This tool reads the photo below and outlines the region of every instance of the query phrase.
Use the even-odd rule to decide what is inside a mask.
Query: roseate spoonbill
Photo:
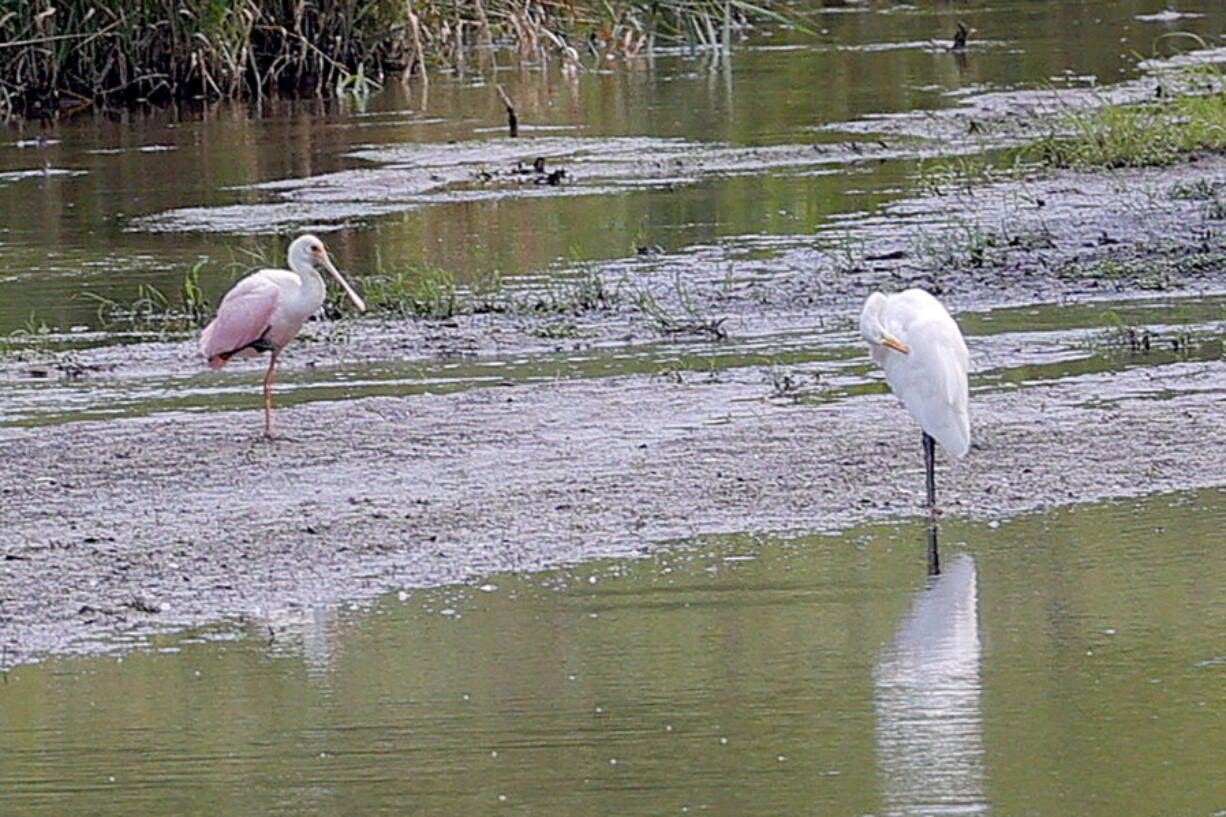
[[[926,291],[914,288],[891,296],[876,291],[866,300],[860,318],[861,333],[868,343],[872,359],[884,369],[887,382],[921,427],[926,473],[927,503],[931,512],[936,514],[934,462],[934,440],[955,457],[963,457],[970,448],[970,431],[968,409],[968,351],[958,326],[941,303]]]
[[[271,389],[278,354],[298,333],[304,322],[322,306],[325,295],[324,281],[318,270],[321,266],[333,276],[360,311],[366,311],[365,303],[333,265],[321,240],[307,233],[294,240],[287,251],[290,270],[262,269],[243,278],[224,295],[216,316],[203,331],[198,347],[212,368],[221,368],[233,357],[248,357],[264,352],[271,353],[264,381],[265,437],[272,439],[272,404]]]

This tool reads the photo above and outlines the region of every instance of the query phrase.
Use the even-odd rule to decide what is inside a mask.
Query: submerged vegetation
[[[749,15],[782,19],[779,13],[745,0],[637,0],[561,3],[532,0],[471,0],[457,3],[365,0],[118,0],[106,4],[80,0],[0,0],[0,111],[43,116],[61,108],[115,100],[207,98],[258,98],[271,92],[362,93],[390,79],[424,72],[426,66],[460,62],[476,49],[487,55],[502,47],[534,62],[556,58],[574,69],[587,57],[633,56],[652,48],[657,40],[699,47],[727,46],[733,32],[746,26]]]
[[[143,282],[138,285],[136,298],[128,302],[123,302],[90,292],[83,293],[83,297],[96,302],[98,322],[103,328],[163,334],[184,333],[202,327],[210,316],[210,307],[198,282],[205,262],[199,261],[187,272],[176,293],[167,294],[157,287]]]

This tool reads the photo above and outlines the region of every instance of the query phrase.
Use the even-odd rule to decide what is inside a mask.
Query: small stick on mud
[[[496,89],[507,111],[510,135],[513,139],[518,136],[518,119],[515,108],[513,103],[501,85],[497,85]]]
[[[717,340],[725,340],[728,336],[727,330],[722,327],[727,318],[714,319],[697,319],[689,321],[669,321],[656,327],[660,333],[667,335],[689,334],[698,335],[708,335]]]

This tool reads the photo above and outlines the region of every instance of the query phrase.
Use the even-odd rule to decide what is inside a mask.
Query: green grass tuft
[[[1172,164],[1196,152],[1226,150],[1226,95],[1218,93],[1203,95],[1190,95],[1127,106],[1112,105],[1067,115],[1054,133],[1039,140],[1025,149],[1024,154],[1052,167],[1080,169],[1161,166]]]
[[[198,261],[184,276],[177,292],[166,293],[151,284],[138,284],[136,297],[131,302],[108,298],[86,291],[82,296],[97,303],[98,325],[107,330],[158,334],[159,336],[180,335],[202,328],[211,316],[210,306],[204,295],[199,282],[206,262]]]
[[[370,313],[402,318],[416,317],[434,319],[447,319],[465,310],[460,297],[460,291],[451,272],[443,268],[431,265],[420,265],[392,273],[378,273],[362,277],[360,284]],[[330,300],[334,302],[345,299],[343,293],[330,291]]]

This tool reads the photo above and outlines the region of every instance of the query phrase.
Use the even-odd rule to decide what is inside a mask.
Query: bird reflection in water
[[[883,815],[931,815],[987,813],[983,761],[981,688],[976,564],[970,554],[958,553],[941,571],[937,554],[937,528],[929,526],[929,581],[915,596],[910,610],[893,639],[879,657],[874,676],[877,751]]]
[[[928,575],[931,577],[939,575],[940,571],[940,567],[938,533],[938,524],[934,518],[928,522],[927,528],[928,560]]]
[[[269,651],[275,655],[294,656],[300,659],[305,666],[309,678],[326,679],[334,672],[339,651],[340,628],[338,608],[331,605],[302,605],[268,611],[264,616],[254,617],[250,625],[260,628],[250,632],[253,637],[266,639]]]

